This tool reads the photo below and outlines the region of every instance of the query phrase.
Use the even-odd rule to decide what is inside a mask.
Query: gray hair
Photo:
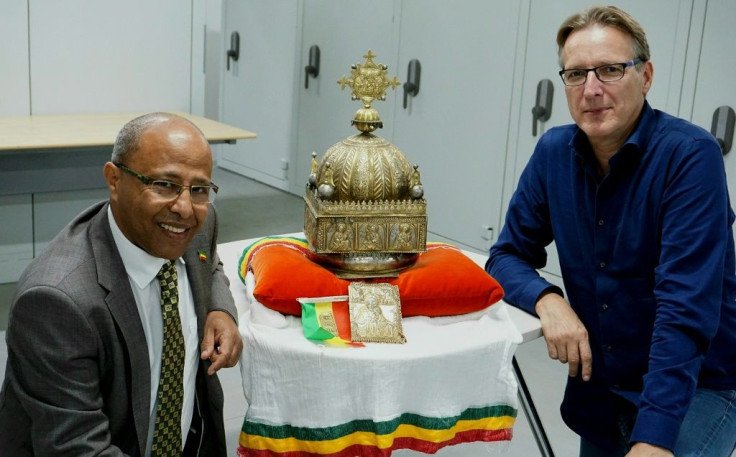
[[[560,60],[560,65],[562,68],[562,52],[565,44],[569,36],[574,32],[595,24],[617,28],[631,37],[633,41],[633,58],[637,58],[643,61],[650,61],[650,51],[645,32],[641,25],[630,15],[626,12],[614,6],[595,6],[567,18],[559,28],[557,34],[558,56]]]
[[[111,162],[116,163],[124,163],[126,158],[138,151],[141,137],[150,128],[161,123],[173,120],[182,120],[194,127],[204,138],[204,135],[198,127],[189,120],[174,114],[162,112],[152,112],[133,119],[124,125],[118,134],[114,143],[111,158]]]

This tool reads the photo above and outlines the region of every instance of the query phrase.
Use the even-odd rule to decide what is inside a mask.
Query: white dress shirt
[[[108,216],[113,237],[121,256],[136,303],[145,335],[148,350],[151,378],[150,409],[150,423],[146,451],[146,455],[150,455],[156,414],[157,394],[160,376],[163,339],[163,322],[160,301],[160,288],[156,275],[164,263],[168,260],[152,256],[132,243],[123,234],[115,222],[111,209],[108,206]],[[197,329],[197,320],[184,260],[180,258],[175,261],[177,271],[178,281],[179,312],[185,344],[184,387],[182,418],[182,449],[187,437],[193,415],[196,376],[199,360],[199,339]]]

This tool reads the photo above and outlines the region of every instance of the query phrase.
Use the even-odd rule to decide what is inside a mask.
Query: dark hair
[[[626,12],[614,6],[596,6],[569,17],[562,23],[557,32],[558,58],[562,67],[562,52],[569,35],[576,31],[580,30],[595,24],[617,28],[631,37],[633,41],[633,57],[647,62],[650,58],[650,51],[645,32],[641,25],[630,15]]]

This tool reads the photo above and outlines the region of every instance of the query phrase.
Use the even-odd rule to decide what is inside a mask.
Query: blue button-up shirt
[[[735,217],[730,207],[722,155],[717,143],[707,131],[645,105],[637,127],[619,151],[609,160],[610,172],[602,177],[596,172],[596,160],[586,136],[575,124],[554,128],[541,137],[513,195],[499,240],[491,249],[486,269],[504,286],[506,301],[533,314],[541,292],[558,289],[536,272],[546,264],[546,246],[555,240],[567,299],[587,329],[593,353],[593,378],[588,382],[570,377],[561,409],[563,418],[574,431],[603,445],[610,437],[603,430],[611,419],[611,392],[629,399],[640,408],[631,439],[672,448],[695,388],[736,389],[736,290],[734,241],[731,227]]]

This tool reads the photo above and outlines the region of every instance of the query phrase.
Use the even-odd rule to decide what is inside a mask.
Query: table
[[[90,147],[112,146],[118,132],[126,122],[145,113],[141,112],[127,112],[122,113],[10,116],[0,116],[0,151],[37,150]],[[173,113],[191,121],[200,128],[211,143],[233,143],[238,139],[256,138],[254,133],[199,116],[177,111]]]
[[[540,418],[537,411],[530,392],[517,361],[515,357],[512,360],[513,369],[519,385],[519,399],[522,407],[529,421],[530,427],[542,457],[554,457],[554,453]],[[543,336],[539,319],[513,306],[508,306],[509,314],[514,324],[522,335],[523,339],[522,343],[526,343]],[[488,257],[472,252],[464,251],[475,263],[483,268]]]
[[[106,187],[100,168],[109,160],[111,149],[118,132],[126,122],[145,113],[139,112],[89,114],[13,116],[0,116],[0,196],[97,188]],[[239,139],[249,139],[257,137],[254,133],[202,117],[182,112],[174,112],[191,121],[200,128],[210,143],[234,143]]]
[[[538,320],[519,310],[500,302],[470,319],[452,318],[405,318],[403,324],[408,343],[401,345],[373,344],[361,349],[340,349],[317,346],[304,338],[299,317],[281,315],[258,304],[238,276],[238,263],[244,248],[254,242],[256,238],[222,244],[218,247],[238,310],[245,347],[241,363],[245,398],[249,405],[242,432],[240,453],[244,456],[278,455],[268,450],[301,450],[305,456],[311,451],[334,452],[331,456],[390,455],[392,449],[402,448],[432,453],[445,446],[462,443],[464,447],[475,446],[472,455],[504,450],[503,440],[509,439],[519,399],[526,410],[524,395],[529,396],[514,379],[522,374],[512,359],[516,345],[540,337],[541,331]],[[483,256],[466,252],[476,263],[485,263]]]

